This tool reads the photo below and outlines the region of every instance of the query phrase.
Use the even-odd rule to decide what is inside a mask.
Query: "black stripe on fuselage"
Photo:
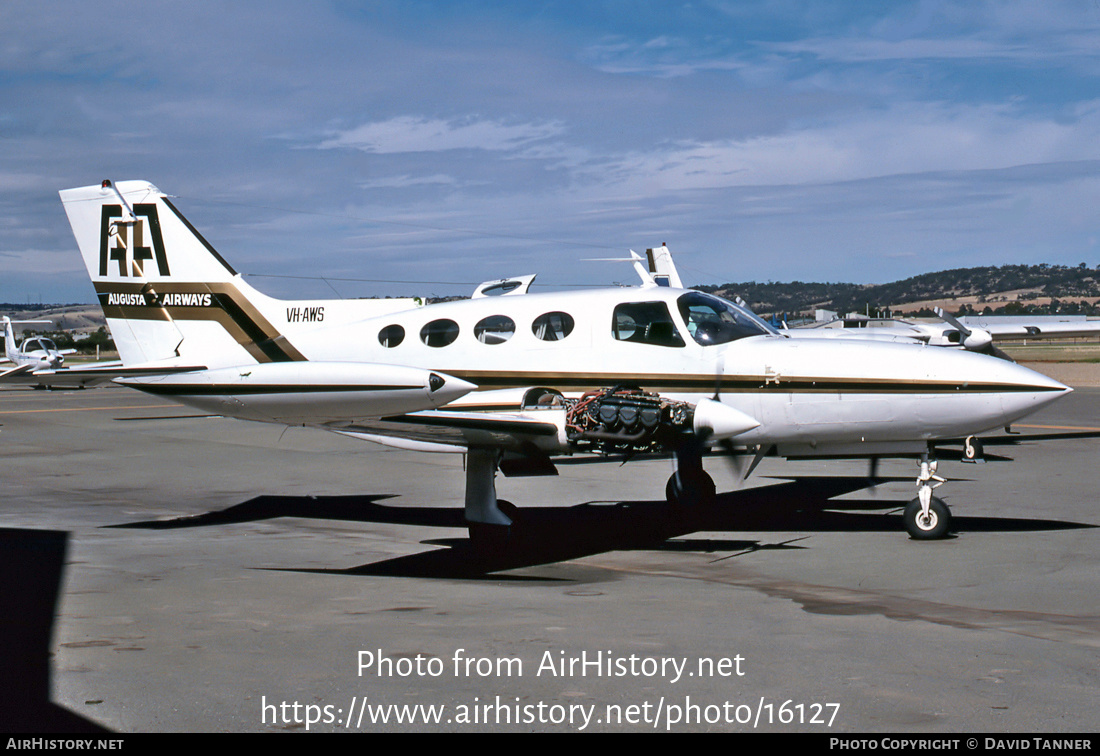
[[[238,326],[264,355],[272,362],[287,362],[295,360],[275,342],[279,334],[272,335],[268,333],[253,319],[247,315],[237,301],[235,292],[213,292],[213,299]]]
[[[546,386],[564,390],[584,391],[619,386],[634,386],[648,390],[711,394],[716,392],[755,393],[813,393],[890,394],[1006,393],[1057,392],[1063,390],[1055,387],[1016,384],[916,381],[890,381],[865,379],[775,378],[742,376],[717,379],[713,376],[602,374],[492,373],[436,368],[440,372],[474,383],[481,390]]]

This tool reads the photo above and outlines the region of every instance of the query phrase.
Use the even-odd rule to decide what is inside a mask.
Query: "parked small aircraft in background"
[[[0,371],[0,382],[36,383],[32,375],[37,371],[55,370],[62,367],[66,356],[77,351],[73,349],[59,350],[51,338],[34,335],[26,337],[21,344],[17,343],[12,324],[52,324],[51,320],[13,320],[5,315],[2,319],[5,335],[5,353],[6,361],[13,363],[15,367]]]
[[[1083,318],[1060,318],[1056,316],[1026,316],[972,317],[958,318],[940,308],[934,308],[942,322],[914,321],[897,318],[870,318],[857,315],[785,329],[784,332],[795,338],[833,338],[925,343],[934,346],[960,348],[1011,360],[1009,356],[996,346],[997,341],[1028,339],[1033,340],[1100,336],[1100,320],[1087,320]]]
[[[59,350],[52,339],[41,336],[30,336],[17,346],[12,324],[51,324],[51,320],[12,320],[6,316],[2,319],[5,330],[5,353],[8,361],[15,363],[16,367],[0,371],[0,383],[26,385],[40,387],[80,387],[109,381],[121,375],[122,361],[85,365],[79,368],[65,367],[65,357],[77,351],[73,349]]]
[[[994,342],[1008,340],[1041,340],[1100,336],[1100,319],[1071,315],[1024,316],[969,316],[957,317],[938,307],[933,310],[942,322],[911,321],[900,318],[876,318],[854,315],[788,328],[785,321],[777,326],[784,334],[794,338],[833,338],[874,340],[901,343],[922,343],[934,346],[961,348],[1011,360]],[[632,260],[644,283],[682,288],[681,280],[666,244],[659,248],[647,250],[648,270],[641,265],[644,259],[632,252]],[[735,297],[736,304],[749,307],[740,297]]]
[[[566,293],[529,294],[532,276],[488,282],[469,300],[422,306],[415,300],[281,301],[257,292],[199,235],[164,194],[146,181],[104,182],[100,185],[61,191],[61,198],[125,367],[147,374],[117,379],[122,384],[212,412],[250,420],[314,427],[405,449],[466,454],[465,516],[474,541],[496,543],[523,520],[496,498],[495,474],[554,474],[553,457],[576,454],[617,455],[670,452],[675,466],[664,493],[673,506],[705,506],[715,499],[715,484],[703,468],[703,450],[716,446],[753,456],[753,465],[768,453],[786,457],[911,457],[919,461],[918,495],[905,510],[906,528],[914,539],[942,538],[950,531],[950,511],[931,491],[942,482],[935,461],[936,444],[1007,426],[1071,391],[1065,385],[1023,367],[979,354],[915,344],[790,339],[736,303],[676,286],[661,253],[652,254],[641,286]]]
[[[60,368],[64,363],[65,356],[75,353],[75,349],[59,350],[52,339],[46,337],[34,335],[26,337],[21,344],[17,343],[13,330],[13,324],[52,324],[51,320],[12,320],[5,315],[2,319],[5,333],[5,355],[7,360],[18,366],[30,365],[32,370]]]

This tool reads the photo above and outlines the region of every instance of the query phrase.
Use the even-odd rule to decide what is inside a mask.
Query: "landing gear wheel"
[[[666,484],[666,499],[672,506],[683,506],[706,507],[712,506],[716,500],[716,486],[710,475],[701,470],[693,474],[687,475],[681,472],[672,474]]]
[[[977,462],[984,461],[984,451],[983,446],[980,440],[970,435],[965,441],[963,453],[963,461],[972,463]]]
[[[944,501],[936,497],[932,497],[927,517],[922,516],[922,507],[919,498],[914,498],[906,507],[904,513],[904,520],[906,529],[912,539],[919,540],[933,540],[946,538],[950,532],[951,526],[951,515],[950,510]]]

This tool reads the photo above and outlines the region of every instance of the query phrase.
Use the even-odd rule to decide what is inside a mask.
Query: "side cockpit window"
[[[695,341],[704,346],[723,344],[742,338],[777,333],[774,329],[750,311],[724,299],[700,292],[690,292],[678,298],[678,307],[690,334]]]
[[[664,302],[635,302],[619,304],[614,311],[612,329],[614,337],[618,340],[669,347],[683,347],[685,344]]]

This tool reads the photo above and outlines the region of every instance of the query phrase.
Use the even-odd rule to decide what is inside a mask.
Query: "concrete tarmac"
[[[398,732],[726,731],[849,733],[1056,733],[1097,731],[1100,681],[1100,439],[1057,439],[987,447],[987,464],[940,463],[948,483],[937,491],[952,507],[958,534],[939,542],[912,542],[902,529],[900,510],[915,494],[913,461],[883,460],[877,471],[888,482],[866,489],[867,463],[765,461],[741,488],[723,459],[706,460],[721,493],[713,513],[674,513],[662,501],[669,460],[562,465],[554,478],[498,478],[499,495],[518,504],[523,532],[508,550],[492,557],[471,552],[462,522],[463,457],[398,451],[317,431],[207,417],[125,388],[80,391],[0,390],[0,528],[5,539],[5,591],[26,606],[3,617],[9,657],[42,646],[45,662],[12,667],[25,676],[48,675],[51,705],[6,678],[7,731],[63,728],[75,722],[119,732],[361,731]],[[1028,435],[1100,429],[1100,388],[1080,390],[1014,428]],[[47,563],[64,560],[56,605]],[[41,536],[64,548],[38,549]]]

